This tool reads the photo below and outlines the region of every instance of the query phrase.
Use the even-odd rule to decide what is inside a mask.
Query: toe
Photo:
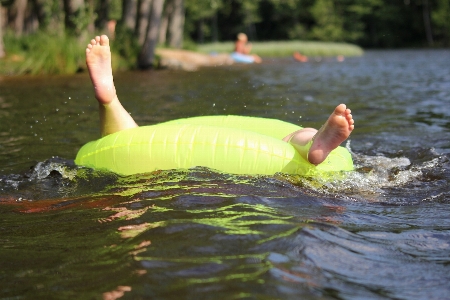
[[[106,35],[102,35],[100,38],[100,44],[103,46],[108,46],[109,44],[109,39]]]

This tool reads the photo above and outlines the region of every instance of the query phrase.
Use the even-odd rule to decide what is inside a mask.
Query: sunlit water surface
[[[262,65],[234,66],[206,69],[191,73],[170,71],[115,73],[118,96],[139,124],[151,124],[176,118],[203,115],[234,114],[276,118],[318,128],[337,104],[346,102],[353,112],[357,127],[346,145],[352,151],[357,170],[331,181],[280,174],[263,177],[226,174],[200,167],[188,170],[170,170],[125,177],[74,166],[72,161],[82,144],[99,137],[97,107],[87,74],[65,77],[0,77],[0,299],[102,299],[288,299],[450,299],[450,51],[391,51],[367,52],[364,57],[347,59],[342,63],[329,59],[301,64],[290,59],[266,60]]]

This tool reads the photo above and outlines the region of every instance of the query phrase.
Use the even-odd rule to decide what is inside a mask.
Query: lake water
[[[352,110],[356,125],[347,146],[352,151],[357,170],[331,182],[281,174],[270,176],[237,176],[203,168],[162,171],[126,177],[75,167],[72,161],[82,144],[99,137],[97,106],[87,74],[51,77],[0,77],[0,299],[209,299],[450,299],[450,50],[369,51],[363,57],[347,58],[344,62],[328,59],[301,64],[289,59],[265,60],[264,64],[207,68],[193,73],[177,71],[131,72],[114,74],[119,98],[139,124],[144,125],[189,116],[231,114],[276,118],[306,126],[318,128],[337,104],[346,103]]]

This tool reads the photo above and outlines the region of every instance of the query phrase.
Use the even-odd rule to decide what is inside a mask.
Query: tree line
[[[123,39],[122,44],[133,44],[138,50],[138,63],[141,68],[151,67],[153,60],[155,47],[159,44],[175,48],[201,43],[233,40],[238,32],[245,32],[251,40],[265,41],[288,40],[310,40],[344,42],[354,43],[367,48],[417,47],[428,46],[448,46],[450,42],[450,0],[445,0],[0,0],[2,6],[0,12],[0,58],[4,53],[3,36],[7,31],[17,36],[28,35],[37,32],[45,32],[55,34],[67,34],[83,40],[88,36],[101,31],[107,32],[118,39]]]

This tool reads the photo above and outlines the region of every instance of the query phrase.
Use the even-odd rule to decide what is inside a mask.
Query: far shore
[[[54,44],[51,38],[41,36],[29,41],[31,51],[22,49],[16,45],[6,50],[7,54],[4,58],[0,59],[0,75],[9,76],[29,74],[33,75],[52,74],[72,74],[85,71],[84,58],[84,49],[72,40],[60,41]],[[155,68],[166,68],[193,71],[205,66],[217,66],[234,64],[229,55],[233,49],[233,42],[222,42],[197,45],[191,50],[183,50],[160,48],[155,49]],[[344,43],[340,43],[305,41],[270,41],[268,42],[253,42],[252,52],[263,58],[292,57],[294,53],[299,53],[303,56],[310,57],[343,57],[360,56],[364,53],[363,49],[356,45]],[[130,70],[136,68],[135,58],[121,56],[115,48],[113,41],[112,49],[114,60],[118,62],[114,67],[118,70]],[[39,43],[32,41],[40,39]],[[43,42],[42,39],[48,40]]]

